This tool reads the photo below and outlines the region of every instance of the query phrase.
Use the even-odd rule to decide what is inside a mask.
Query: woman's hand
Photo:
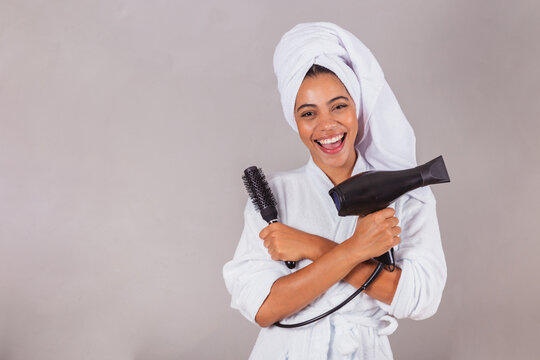
[[[328,240],[302,231],[278,222],[269,225],[260,232],[259,237],[264,240],[264,245],[268,250],[268,252],[273,260],[294,261],[298,261],[307,258],[313,260],[317,258],[330,249],[324,248]]]
[[[401,239],[398,235],[401,233],[401,229],[398,225],[399,219],[393,216],[395,214],[395,210],[391,208],[386,208],[370,214],[358,220],[354,234],[342,244],[350,248],[351,254],[361,261],[364,261],[371,258],[379,256],[388,251],[393,247],[400,243]]]

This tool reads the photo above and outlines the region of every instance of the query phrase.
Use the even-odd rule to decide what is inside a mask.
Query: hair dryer
[[[338,211],[339,216],[346,216],[350,215],[363,216],[385,208],[400,196],[417,188],[433,184],[450,182],[449,176],[445,166],[443,158],[440,156],[424,164],[410,169],[394,171],[382,171],[374,170],[361,173],[351,177],[330,190],[329,194],[332,198]],[[393,253],[393,249],[375,259],[394,268],[395,264]]]

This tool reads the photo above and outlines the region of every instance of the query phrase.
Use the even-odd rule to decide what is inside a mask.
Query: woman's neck
[[[314,160],[316,164],[328,177],[334,185],[336,185],[342,182],[351,177],[352,172],[357,160],[358,155],[355,150],[355,156],[350,159],[341,167],[325,167],[318,163]]]

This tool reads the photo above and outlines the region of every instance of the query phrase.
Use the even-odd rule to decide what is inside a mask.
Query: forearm
[[[383,268],[383,270],[364,292],[368,295],[387,304],[391,304],[394,295],[401,275],[401,269],[396,267],[393,273]],[[374,271],[377,265],[376,261],[371,259],[356,265],[342,280],[359,289]],[[330,240],[312,234],[312,241],[318,244],[313,248],[317,249],[314,253],[310,255],[310,260],[315,260],[337,246],[338,244]]]
[[[401,274],[401,269],[397,266],[392,273],[384,268],[377,277],[364,291],[369,296],[390,305],[391,303],[397,288]],[[369,260],[357,265],[343,280],[357,288],[360,288],[374,271],[377,265],[377,261],[373,260]]]
[[[357,264],[366,259],[356,258],[351,255],[346,243],[335,246],[324,254],[311,264],[289,275],[279,278],[273,285],[268,296],[260,308],[255,319],[260,326],[266,327],[278,321],[299,311],[310,303],[334,284],[344,278]]]

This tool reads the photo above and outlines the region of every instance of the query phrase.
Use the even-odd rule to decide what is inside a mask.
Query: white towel
[[[373,54],[355,35],[332,23],[327,22],[300,23],[283,35],[274,52],[273,62],[285,118],[294,130],[298,132],[294,115],[294,106],[297,93],[306,73],[314,63],[323,66],[334,72],[346,87],[355,102],[359,124],[359,131],[363,129],[362,136],[357,138],[356,146],[366,161],[376,170],[401,170],[417,166],[414,131],[407,120],[385,78],[383,72]],[[435,203],[435,199],[429,185],[412,191],[410,195],[425,203]]]

